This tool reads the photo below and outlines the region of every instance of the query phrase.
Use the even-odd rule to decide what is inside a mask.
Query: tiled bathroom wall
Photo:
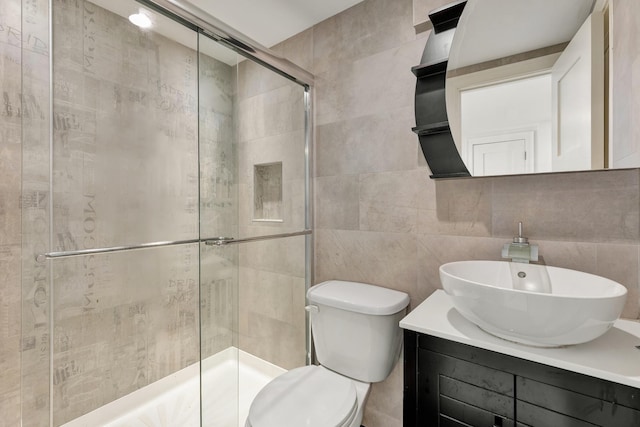
[[[198,81],[197,34],[193,31],[183,46],[153,31],[143,32],[123,18],[88,1],[72,2],[53,1],[53,125],[52,214],[53,250],[64,251],[198,238]],[[53,392],[51,399],[54,425],[60,425],[199,360],[199,251],[198,244],[49,261],[52,266]]]
[[[518,221],[524,221],[525,233],[540,246],[540,253],[549,265],[573,268],[609,277],[625,285],[630,291],[623,317],[639,318],[640,179],[638,169],[531,176],[432,181],[412,128],[415,124],[413,113],[415,78],[409,68],[419,63],[428,32],[415,34],[414,8],[435,9],[447,3],[439,0],[367,0],[284,42],[278,49],[316,74],[315,205],[315,284],[328,279],[343,279],[367,282],[409,292],[413,308],[439,287],[438,266],[449,261],[471,259],[500,259],[501,246],[516,234]],[[640,75],[636,71],[640,50],[633,40],[639,26],[640,11],[635,3],[614,0],[613,60],[614,140],[638,140],[640,127],[631,117],[637,117]],[[373,387],[363,424],[369,427],[393,427],[402,425],[402,371],[399,365],[388,380]]]
[[[21,83],[21,44],[20,40],[21,26],[21,1],[11,0],[0,3],[0,78],[3,101],[0,111],[0,186],[0,415],[0,425],[18,425],[20,418],[20,388],[21,308],[21,242],[20,217],[21,143],[22,134],[20,105]]]
[[[364,281],[409,292],[414,307],[438,287],[437,268],[442,262],[475,258],[498,259],[501,245],[512,237],[518,221],[524,221],[526,234],[538,244],[547,264],[593,272],[624,283],[630,292],[623,316],[638,319],[640,179],[638,169],[554,175],[432,181],[413,132],[413,95],[415,79],[409,68],[419,62],[427,33],[414,33],[412,0],[368,0],[276,46],[275,50],[316,74],[315,221],[315,283],[332,278]],[[44,425],[33,420],[48,417],[47,348],[47,313],[41,309],[38,282],[46,282],[46,271],[37,271],[31,255],[37,248],[21,249],[20,216],[27,215],[21,233],[49,233],[39,227],[48,215],[48,110],[35,101],[48,93],[47,34],[33,30],[38,17],[46,17],[46,1],[7,0],[0,3],[0,78],[4,100],[0,112],[0,248],[0,427],[17,425],[22,401],[27,425]],[[197,328],[189,319],[196,303],[189,300],[193,272],[176,269],[166,273],[179,281],[144,279],[129,274],[127,283],[90,301],[95,309],[104,303],[105,310],[94,309],[89,313],[61,311],[62,321],[76,317],[90,326],[103,319],[114,326],[103,334],[129,329],[134,336],[110,356],[133,357],[134,363],[108,391],[112,397],[138,381],[146,381],[192,359],[195,351],[191,339]],[[240,249],[239,257],[247,261],[239,275],[266,286],[240,289],[240,297],[257,307],[240,313],[240,346],[289,368],[301,360],[300,347],[279,346],[286,340],[301,338],[302,313],[280,308],[276,302],[284,300],[303,306],[300,266],[277,261],[274,254],[283,251],[300,258],[302,244],[291,240]],[[640,127],[633,119],[638,116],[640,77],[636,69],[640,47],[630,42],[640,27],[640,11],[636,2],[614,1],[613,58],[618,67],[613,69],[614,140],[637,140]],[[281,129],[268,128],[275,116],[266,114],[261,126],[247,130],[241,140],[271,141],[271,149],[246,155],[252,160],[240,166],[240,194],[247,194],[237,227],[243,235],[298,229],[302,203],[294,198],[283,202],[283,223],[254,223],[251,200],[252,165],[283,161],[283,200],[301,178],[298,169],[288,169],[286,157],[271,155],[272,150],[288,153],[287,139],[300,130],[299,125]],[[390,379],[373,387],[363,423],[368,427],[397,427],[402,419],[402,370],[397,367]],[[82,348],[63,334],[55,342],[60,381],[55,385],[58,396],[69,396],[71,374],[80,374],[69,355]],[[294,90],[267,77],[239,91],[248,111],[264,106],[262,93],[277,93],[281,100],[292,95]],[[93,157],[85,141],[73,138],[65,145],[70,163]],[[118,307],[112,302],[117,289],[135,293],[153,289],[141,299],[150,301],[145,310],[128,300]],[[24,113],[22,129],[16,114],[21,76],[35,98]],[[113,257],[100,264],[101,272],[116,281],[115,271],[131,270],[126,261]],[[163,352],[181,324],[186,326],[185,349]],[[218,272],[236,262],[233,255],[215,255],[209,265]],[[181,205],[179,233],[191,233],[188,205]],[[20,56],[18,33],[30,34],[27,54]],[[224,278],[211,280],[211,291],[218,287],[235,299]],[[148,366],[140,371],[136,354],[146,346]],[[60,400],[61,417],[72,416],[71,401]],[[159,322],[156,310],[165,305],[173,316]],[[167,254],[160,253],[151,260],[140,258],[141,263],[163,263]],[[440,7],[441,0],[421,0],[421,7]],[[85,347],[88,355],[100,348],[96,340]],[[159,324],[160,336],[151,337],[145,332]],[[21,170],[22,155],[29,155],[29,170]],[[88,334],[69,325],[72,335],[82,338]],[[229,314],[211,309],[209,315],[227,319]],[[180,172],[169,181],[168,186],[183,182]],[[20,200],[20,173],[23,178],[25,199]],[[178,253],[184,261],[196,248]],[[75,229],[84,233],[82,213]],[[57,218],[65,218],[64,206],[58,206]],[[229,337],[228,328],[211,332]],[[81,285],[83,278],[69,281],[69,286]],[[216,352],[216,340],[210,340],[209,351]],[[27,302],[22,322],[20,301]],[[95,404],[103,397],[84,396]],[[75,121],[62,118],[62,128]],[[63,264],[53,274],[66,274]],[[104,359],[94,358],[96,371]],[[61,169],[59,179],[70,179]],[[20,139],[30,142],[21,149]],[[64,291],[57,301],[66,302]],[[113,101],[117,93],[106,91]],[[155,283],[135,288],[148,280]],[[232,108],[245,109],[240,102]]]
[[[263,67],[249,61],[243,61],[238,65],[237,130],[238,134],[239,237],[258,236],[301,231],[305,226],[305,136],[304,91],[302,87]],[[286,369],[290,369],[305,365],[305,236],[287,238],[239,245],[239,348]],[[280,198],[275,202],[279,206],[266,216],[263,208],[270,198]],[[277,173],[259,173],[265,170],[265,165],[277,165]]]

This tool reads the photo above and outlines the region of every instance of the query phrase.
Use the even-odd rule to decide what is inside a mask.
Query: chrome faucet
[[[518,235],[514,237],[512,243],[508,243],[503,246],[502,253],[503,258],[509,259],[513,262],[527,263],[532,262],[538,262],[538,245],[530,244],[528,238],[523,236],[523,227],[522,222],[518,222]]]

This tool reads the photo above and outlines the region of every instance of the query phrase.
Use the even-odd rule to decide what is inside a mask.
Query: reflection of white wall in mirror
[[[461,115],[460,119],[463,160],[469,169],[475,169],[469,154],[474,151],[471,147],[475,141],[487,143],[491,137],[495,143],[515,138],[512,134],[529,131],[534,133],[532,152],[527,154],[533,163],[533,169],[526,172],[547,172],[551,170],[551,79],[549,73],[512,81],[503,82],[461,92]],[[526,173],[513,171],[513,165],[511,162],[504,173]],[[524,104],[521,99],[529,99]]]
[[[554,65],[552,72],[553,142],[552,171],[599,169],[604,168],[604,71],[603,22],[601,12],[594,12],[583,24]]]

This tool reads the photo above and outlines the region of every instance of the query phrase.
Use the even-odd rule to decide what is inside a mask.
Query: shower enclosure
[[[250,400],[265,382],[282,371],[309,363],[310,346],[304,305],[311,272],[310,160],[312,76],[188,4],[173,0],[136,1],[132,0],[9,0],[21,16],[20,80],[22,161],[21,202],[22,228],[21,410],[23,426],[135,425],[156,426],[243,426]],[[141,28],[131,23],[128,16],[138,13],[149,19],[150,28]]]

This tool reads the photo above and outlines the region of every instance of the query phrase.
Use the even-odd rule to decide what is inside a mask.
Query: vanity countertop
[[[635,347],[640,345],[640,323],[635,321],[619,319],[609,331],[595,340],[583,344],[552,348],[544,348],[523,345],[501,339],[485,332],[459,314],[448,295],[442,290],[438,290],[401,320],[400,324],[402,328],[504,354],[630,386],[640,389],[640,350]]]

